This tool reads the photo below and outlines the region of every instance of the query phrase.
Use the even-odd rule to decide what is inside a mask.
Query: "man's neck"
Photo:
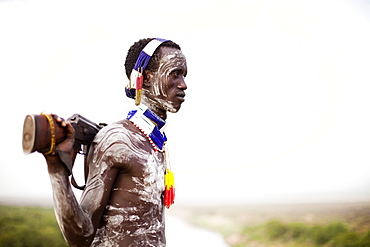
[[[156,114],[156,115],[164,120],[166,120],[167,116],[167,111],[163,110],[164,109],[152,108],[148,108]]]
[[[164,120],[168,119],[167,118],[167,111],[163,109],[161,109],[157,107],[153,104],[147,104],[144,102],[141,103],[144,104],[146,106],[159,117]]]

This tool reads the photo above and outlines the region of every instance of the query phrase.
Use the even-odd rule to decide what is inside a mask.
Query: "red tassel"
[[[169,209],[170,204],[169,199],[169,190],[165,190],[164,199],[164,203],[167,209],[168,207]]]
[[[174,204],[175,190],[175,188],[173,187],[169,189],[171,190],[169,192],[170,196],[170,203],[171,205]]]
[[[136,79],[136,90],[142,90],[143,82],[143,76],[140,72],[138,76]]]
[[[174,204],[175,191],[174,182],[174,176],[172,172],[168,169],[167,170],[165,176],[165,184],[164,201],[166,208],[168,208],[173,204]]]

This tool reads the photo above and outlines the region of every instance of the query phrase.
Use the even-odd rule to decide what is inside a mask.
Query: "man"
[[[159,39],[144,39],[137,42],[129,49],[125,63],[126,73],[131,81],[125,91],[129,97],[134,98],[137,105],[134,110],[129,113],[127,119],[114,123],[103,128],[97,135],[92,144],[87,158],[88,166],[88,174],[86,186],[79,204],[76,200],[70,185],[67,171],[58,155],[45,155],[53,190],[54,204],[57,220],[65,239],[70,246],[165,246],[164,202],[171,204],[173,198],[164,198],[165,191],[164,180],[165,173],[168,169],[164,152],[166,137],[163,132],[163,128],[168,112],[177,112],[184,101],[186,86],[184,79],[187,73],[186,60],[178,45],[171,41]],[[55,119],[68,130],[67,139],[58,145],[55,149],[72,153],[74,138],[74,131],[71,124],[54,115]]]

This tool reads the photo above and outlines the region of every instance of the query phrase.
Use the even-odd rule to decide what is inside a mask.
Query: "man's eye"
[[[179,71],[174,71],[170,73],[172,76],[177,77],[180,75]]]
[[[175,70],[171,72],[170,71],[170,76],[174,77],[175,78],[183,77],[185,78],[187,73],[182,70]]]

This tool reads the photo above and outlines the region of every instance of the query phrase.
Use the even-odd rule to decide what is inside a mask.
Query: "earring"
[[[142,69],[141,66],[138,70],[138,74],[136,80],[136,88],[135,105],[139,106],[137,105],[139,105],[141,101],[142,92],[143,80]]]

